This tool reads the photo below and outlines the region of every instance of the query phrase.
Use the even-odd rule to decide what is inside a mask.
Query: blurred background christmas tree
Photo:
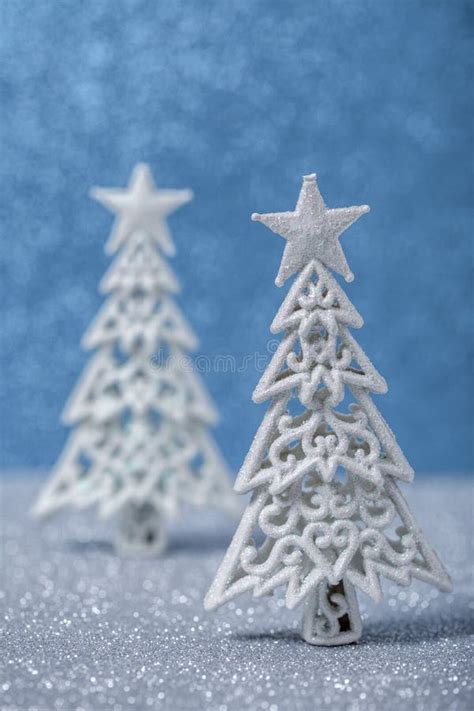
[[[343,238],[344,250],[357,280],[346,291],[367,324],[359,340],[389,384],[389,395],[377,402],[414,467],[423,471],[466,471],[472,468],[470,381],[472,177],[472,90],[470,84],[470,3],[385,0],[214,1],[64,0],[57,2],[5,0],[0,5],[0,199],[2,338],[1,389],[3,469],[51,467],[67,435],[58,422],[62,406],[88,357],[78,349],[81,337],[102,301],[96,286],[108,263],[102,251],[111,225],[107,215],[87,197],[90,185],[124,185],[134,164],[143,159],[151,164],[159,187],[191,186],[197,195],[191,207],[170,219],[179,253],[173,265],[186,292],[186,313],[201,339],[201,373],[223,416],[216,436],[232,467],[238,468],[263,415],[249,397],[271,355],[264,349],[253,358],[283,297],[281,290],[268,288],[277,273],[283,245],[250,221],[250,212],[291,209],[303,174],[316,171],[329,206],[369,203],[373,211]]]

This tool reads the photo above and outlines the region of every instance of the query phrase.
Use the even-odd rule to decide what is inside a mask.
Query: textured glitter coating
[[[375,606],[366,596],[359,596],[365,631],[359,645],[323,649],[306,645],[299,637],[300,613],[286,610],[281,596],[259,600],[243,597],[210,614],[203,612],[201,601],[233,532],[233,524],[215,516],[189,515],[170,531],[169,553],[156,561],[117,558],[113,553],[111,532],[87,513],[68,514],[40,527],[26,515],[40,488],[40,480],[23,478],[2,481],[2,555],[1,602],[2,606],[0,704],[3,711],[105,710],[216,711],[314,711],[318,709],[361,711],[447,711],[459,711],[472,707],[471,646],[468,633],[472,632],[472,485],[467,479],[425,477],[410,489],[410,503],[416,516],[444,560],[453,579],[454,592],[446,595],[417,581],[407,590],[384,582],[385,601]]]
[[[313,259],[318,259],[326,266],[343,275],[348,283],[354,279],[339,242],[340,235],[363,214],[369,211],[368,205],[335,209],[328,209],[325,205],[316,181],[316,173],[304,177],[295,211],[263,214],[253,213],[252,219],[263,223],[273,231],[283,237],[287,242],[277,278],[275,283],[280,286],[293,274],[298,272]]]
[[[379,580],[382,575],[400,585],[408,586],[414,576],[449,593],[452,589],[450,579],[418,525],[394,480],[410,480],[413,473],[390,429],[372,401],[370,394],[386,392],[388,387],[346,327],[361,327],[361,319],[325,266],[336,268],[334,258],[337,253],[338,271],[346,261],[337,239],[344,225],[325,208],[314,175],[305,176],[295,212],[258,216],[267,226],[288,239],[278,275],[288,262],[288,247],[297,258],[292,271],[305,264],[274,319],[271,330],[286,332],[252,395],[255,403],[272,399],[237,478],[236,491],[252,491],[251,499],[204,601],[208,611],[251,589],[257,599],[285,585],[285,604],[290,610],[304,602],[302,638],[314,645],[352,644],[361,637],[362,625],[354,586],[379,601],[383,596]],[[327,253],[327,244],[339,249]],[[345,212],[352,213],[360,208],[347,208]],[[357,218],[352,214],[345,227]],[[309,255],[318,254],[324,263]]]

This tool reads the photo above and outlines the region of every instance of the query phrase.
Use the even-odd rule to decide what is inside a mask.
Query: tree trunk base
[[[164,517],[155,507],[148,503],[141,504],[130,502],[122,510],[116,537],[116,547],[122,553],[128,555],[159,555],[166,548],[167,540]]]
[[[362,626],[355,589],[348,580],[344,579],[334,586],[325,581],[319,584],[314,595],[307,599],[303,618],[302,637],[309,644],[325,646],[332,646],[348,644],[355,642],[361,637]]]

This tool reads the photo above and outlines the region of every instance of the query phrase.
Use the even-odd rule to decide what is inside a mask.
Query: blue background
[[[90,185],[124,186],[136,161],[149,161],[159,187],[193,187],[197,199],[172,217],[171,224],[179,254],[172,265],[183,285],[182,307],[200,337],[202,353],[242,355],[265,350],[271,321],[286,292],[273,286],[284,241],[248,219],[251,212],[293,209],[303,173],[317,172],[322,193],[331,208],[368,202],[373,209],[343,236],[341,243],[357,280],[344,288],[367,323],[355,336],[391,386],[388,395],[375,399],[413,465],[420,471],[460,471],[472,468],[470,383],[472,175],[470,164],[472,101],[469,34],[472,30],[472,3],[419,0],[180,1],[68,0],[2,0],[0,7],[0,199],[2,339],[1,387],[3,468],[48,467],[55,461],[67,433],[58,420],[62,406],[88,357],[78,349],[81,336],[102,302],[96,288],[108,262],[102,251],[112,223],[111,216],[87,197]],[[232,467],[237,470],[266,408],[253,405],[250,396],[259,375],[251,368],[243,373],[210,373],[203,376],[223,415],[215,434]]]

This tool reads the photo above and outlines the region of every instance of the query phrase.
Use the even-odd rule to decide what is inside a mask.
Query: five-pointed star
[[[281,264],[275,283],[279,287],[293,274],[301,270],[313,259],[317,259],[326,266],[341,274],[348,282],[353,280],[353,275],[350,270],[339,242],[339,236],[364,213],[368,212],[370,208],[366,205],[334,209],[327,209],[318,188],[315,174],[304,176],[296,208],[293,212],[286,212],[262,214],[254,213],[252,219],[263,223],[273,231],[287,240]]]
[[[106,252],[111,253],[115,252],[133,231],[144,231],[154,238],[165,254],[173,257],[175,250],[166,222],[166,217],[178,208],[192,199],[193,195],[191,190],[156,190],[149,166],[141,162],[134,169],[127,189],[95,188],[91,190],[91,195],[108,209],[118,215],[110,238],[106,246]]]

